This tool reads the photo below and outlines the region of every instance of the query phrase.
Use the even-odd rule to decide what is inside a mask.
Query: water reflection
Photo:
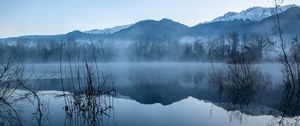
[[[68,125],[73,126],[73,125],[88,126],[107,126],[110,122],[109,120],[113,110],[114,101],[113,99],[116,95],[116,90],[114,86],[113,76],[110,74],[100,73],[98,68],[98,64],[92,64],[87,62],[83,65],[77,64],[72,65],[71,63],[69,66],[69,71],[65,73],[70,73],[71,77],[65,79],[61,77],[60,80],[63,91],[63,97],[65,101],[65,107],[64,105],[65,115],[65,121],[64,125]],[[65,85],[71,85],[71,90],[66,90],[68,91],[68,95],[65,94]],[[63,76],[61,72],[61,76]]]
[[[114,101],[112,96],[94,95],[75,95],[77,96],[72,96],[71,102],[68,107],[65,108],[65,121],[64,125],[67,126],[108,126],[110,123],[110,117],[112,116],[113,110]]]
[[[13,125],[22,125],[21,119],[20,119],[19,115],[20,111],[16,105],[15,104],[3,101],[0,101],[0,126]]]
[[[270,124],[270,126],[278,125],[281,126],[292,126],[290,125],[296,126],[300,125],[300,111],[299,109],[300,105],[299,100],[299,96],[298,92],[295,91],[288,88],[285,88],[281,101],[281,103],[278,107],[278,111],[279,109],[281,111],[281,115],[273,118]]]
[[[173,67],[168,68],[146,67],[138,66],[141,68],[120,68],[118,72],[111,71],[113,80],[109,79],[97,80],[98,81],[109,81],[114,82],[114,86],[117,91],[116,95],[101,95],[96,92],[90,92],[88,85],[83,85],[87,80],[75,80],[83,84],[79,87],[74,87],[74,80],[71,78],[64,78],[64,90],[69,93],[58,98],[67,100],[67,107],[64,107],[64,103],[59,106],[65,108],[59,111],[64,112],[64,125],[114,125],[112,124],[121,125],[128,121],[137,122],[132,124],[137,124],[144,120],[131,120],[137,111],[143,112],[144,118],[150,117],[151,114],[156,115],[150,112],[145,112],[151,107],[154,112],[164,108],[171,109],[172,106],[177,106],[176,109],[183,109],[180,113],[186,113],[189,109],[197,111],[202,106],[193,106],[193,108],[185,108],[192,106],[191,104],[199,105],[199,101],[205,101],[211,103],[214,109],[204,107],[204,111],[211,112],[211,117],[217,116],[225,110],[227,115],[222,115],[222,118],[227,117],[225,118],[231,122],[239,121],[239,124],[244,124],[247,118],[254,116],[258,118],[263,115],[269,115],[273,117],[272,119],[262,120],[270,125],[285,125],[289,124],[298,125],[299,116],[300,114],[298,101],[294,100],[293,102],[284,103],[286,98],[285,92],[284,88],[270,86],[274,84],[267,75],[249,66],[238,66],[238,68],[229,68],[224,71],[217,72],[212,75],[212,71],[207,69],[196,67],[192,69],[188,69]],[[40,79],[36,82],[39,83],[38,90],[48,91],[52,90],[61,91],[61,79]],[[186,120],[192,120],[196,122],[192,124],[202,124],[196,121],[202,121],[210,117],[204,119],[184,116],[177,113],[179,115],[170,115],[169,119],[174,116],[178,117],[182,117]],[[146,110],[140,110],[136,108],[126,111],[122,109],[131,108],[127,104],[131,105],[133,101],[128,101],[123,99],[130,99],[138,102],[140,107]],[[156,119],[161,121],[161,124],[166,121],[172,121],[168,120],[158,119],[161,115],[158,114]],[[122,99],[120,103],[116,104],[113,99]],[[114,117],[115,115],[119,117],[115,124]],[[191,98],[195,98],[197,101],[190,102]],[[185,105],[178,107],[183,101]],[[214,108],[222,108],[222,112]],[[245,73],[241,70],[236,69],[246,69]],[[131,115],[125,115],[122,113],[128,113]],[[165,114],[163,109],[161,114]],[[185,103],[186,99],[189,102]],[[201,113],[194,113],[196,115]]]

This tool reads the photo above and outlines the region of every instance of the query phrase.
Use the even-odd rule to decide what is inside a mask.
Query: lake
[[[298,125],[299,117],[299,110],[282,111],[287,107],[281,106],[283,94],[278,92],[282,92],[282,66],[279,64],[256,64],[255,67],[261,70],[263,75],[267,75],[270,80],[267,88],[258,99],[251,96],[242,97],[242,101],[236,101],[239,97],[232,99],[230,97],[241,93],[231,92],[227,92],[221,95],[217,90],[215,86],[210,83],[209,79],[215,69],[222,69],[227,66],[223,64],[199,63],[105,63],[93,65],[89,68],[95,70],[93,74],[97,73],[102,76],[97,82],[109,82],[113,84],[114,93],[103,93],[91,95],[81,93],[74,89],[88,90],[90,86],[84,86],[85,82],[78,79],[74,79],[76,75],[76,64],[26,64],[26,74],[29,79],[30,86],[36,90],[41,102],[40,107],[42,114],[37,114],[38,107],[35,101],[34,97],[22,98],[26,92],[23,88],[18,89],[14,95],[12,109],[6,110],[17,111],[16,113],[12,112],[11,117],[18,117],[19,122],[26,126],[37,125],[53,125],[57,126],[62,125],[94,125],[117,126],[155,126],[159,125],[168,126],[255,126],[284,125]],[[74,86],[76,80],[77,81],[84,85],[79,87]],[[19,123],[13,122],[9,124],[18,124]],[[94,76],[96,81],[98,76]]]

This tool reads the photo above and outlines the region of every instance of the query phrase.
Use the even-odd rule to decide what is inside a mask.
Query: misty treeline
[[[264,55],[270,54],[274,51],[275,43],[270,36],[262,34],[243,34],[241,35],[236,32],[230,32],[232,33],[211,39],[206,40],[202,39],[181,40],[163,39],[145,38],[130,42],[118,42],[93,39],[82,41],[78,41],[71,38],[66,38],[59,40],[46,40],[30,41],[25,39],[21,39],[14,43],[4,42],[0,43],[0,58],[4,59],[8,57],[13,57],[15,61],[43,62],[76,61],[83,57],[88,61],[94,61],[95,59],[99,62],[129,61],[133,62],[156,61],[201,62],[211,62],[212,60],[215,62],[238,62],[242,59],[252,62],[257,62],[271,60],[280,60],[278,59],[272,59],[264,57]],[[294,49],[292,44],[288,52],[297,53],[297,50]],[[289,42],[297,45],[299,43]]]
[[[5,59],[7,57],[12,57],[15,61],[19,61],[24,62],[24,61],[37,62],[51,62],[51,61],[55,62],[62,61],[77,60],[79,56],[81,57],[85,57],[86,60],[91,60],[95,59],[94,54],[99,58],[99,60],[105,61],[109,61],[113,56],[113,51],[111,46],[101,40],[93,43],[92,39],[90,43],[80,43],[71,38],[66,38],[68,39],[63,39],[59,41],[55,40],[42,40],[33,42],[25,39],[21,39],[14,43],[0,43],[0,57]]]

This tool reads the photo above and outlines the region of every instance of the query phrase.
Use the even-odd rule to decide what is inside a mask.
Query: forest
[[[60,41],[52,40],[27,41],[26,39],[20,39],[14,44],[4,42],[0,43],[0,58],[5,59],[12,57],[15,61],[24,62],[57,62],[61,61],[65,62],[70,61],[75,61],[84,59],[88,61],[94,61],[95,59],[99,62],[212,62],[210,61],[219,62],[233,62],[229,60],[245,60],[249,62],[265,62],[278,61],[281,59],[276,55],[279,48],[278,43],[275,38],[269,35],[259,34],[243,34],[241,35],[236,32],[235,32],[212,39],[202,40],[204,39],[195,39],[190,41],[166,39],[144,38],[135,41],[124,43],[120,43],[124,45],[117,45],[114,41],[98,40],[97,39],[93,40],[92,38],[86,42],[79,41],[72,38],[64,38]],[[299,42],[297,36],[292,39],[286,45],[290,54],[297,54],[299,51]]]

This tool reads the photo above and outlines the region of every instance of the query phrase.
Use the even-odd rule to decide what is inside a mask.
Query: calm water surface
[[[218,99],[217,94],[212,92],[213,86],[209,85],[206,79],[211,71],[212,64],[208,63],[136,63],[130,64],[111,63],[109,64],[97,64],[101,73],[111,73],[117,92],[117,96],[107,98],[112,107],[104,113],[96,112],[96,120],[92,120],[95,125],[120,126],[156,126],[158,125],[167,126],[258,126],[277,125],[281,119],[282,112],[278,108],[279,100],[273,95],[262,100],[262,102],[255,102],[245,105],[237,105],[225,99]],[[41,125],[90,125],[87,115],[78,112],[70,117],[66,113],[64,108],[65,104],[65,100],[62,94],[59,64],[36,64],[32,65],[26,65],[28,75],[36,79],[31,80],[39,84],[35,89],[39,90],[39,95],[45,107]],[[20,120],[25,125],[39,124],[35,118],[35,107],[26,99],[17,100],[16,108],[20,110]],[[281,68],[280,64],[260,64],[256,66],[261,68],[263,73],[270,75],[272,82],[272,87],[278,87],[281,80]],[[287,124],[297,125],[298,114],[283,118]],[[66,92],[71,91],[72,84],[67,84],[65,90]],[[23,91],[18,89],[16,97],[21,97]],[[222,64],[214,64],[217,69],[224,67]],[[70,67],[65,63],[62,67],[66,70]],[[103,98],[101,101],[107,102],[105,96],[98,96]],[[64,78],[68,78],[72,75],[64,74]]]

